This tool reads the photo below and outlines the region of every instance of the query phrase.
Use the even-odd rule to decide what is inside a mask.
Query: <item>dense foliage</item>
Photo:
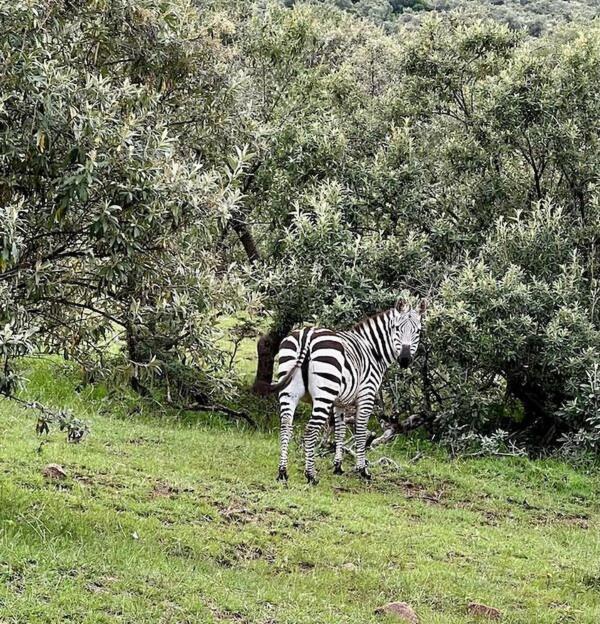
[[[2,183],[0,281],[4,374],[0,386],[8,391],[16,380],[8,361],[34,344],[83,361],[89,373],[120,369],[141,390],[143,374],[160,354],[164,375],[167,361],[203,363],[204,372],[213,368],[206,314],[221,291],[213,276],[214,258],[206,252],[224,212],[229,190],[194,152],[194,145],[180,140],[170,115],[201,90],[206,101],[219,91],[218,51],[208,50],[196,9],[183,2],[169,8],[125,2],[84,3],[76,9],[70,2],[3,5],[1,34],[2,71],[0,75],[2,106],[0,113]],[[119,362],[113,355],[111,344],[122,338],[126,347],[127,361]]]
[[[271,327],[261,342],[259,377],[269,378],[278,341],[295,324],[319,322],[341,327],[392,303],[401,290],[431,298],[426,341],[410,375],[391,374],[380,408],[389,420],[416,413],[432,433],[506,431],[536,445],[596,445],[600,343],[597,264],[600,89],[600,27],[594,23],[558,28],[535,39],[495,21],[482,21],[466,14],[428,15],[418,27],[385,29],[325,3],[265,4],[137,0],[75,4],[38,1],[2,8],[1,124],[2,204],[0,287],[5,391],[12,385],[11,358],[34,348],[57,350],[80,360],[91,374],[125,372],[136,388],[145,392],[147,380],[160,379],[167,391],[201,398],[224,393],[230,375],[215,343],[215,320],[246,299],[253,319],[261,307]]]
[[[566,22],[582,22],[598,17],[600,8],[595,0],[490,0],[408,0],[321,0],[323,1],[380,24],[390,31],[405,27],[417,27],[428,13],[461,13],[468,17],[491,18],[514,29],[524,29],[534,36],[538,36],[543,32],[550,30]],[[293,4],[293,0],[288,0],[288,4]]]

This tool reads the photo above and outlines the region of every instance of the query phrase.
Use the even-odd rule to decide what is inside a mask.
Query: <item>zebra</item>
[[[394,360],[404,368],[408,367],[418,347],[423,316],[426,310],[426,300],[422,299],[418,309],[412,309],[408,302],[400,298],[394,307],[361,321],[348,331],[335,331],[325,328],[311,327],[293,331],[281,342],[279,352],[279,381],[269,387],[270,392],[279,392],[280,414],[280,456],[278,480],[288,481],[288,449],[292,431],[294,414],[299,401],[308,394],[312,399],[312,413],[304,435],[305,457],[305,476],[310,484],[316,484],[315,448],[319,432],[333,411],[335,426],[335,445],[334,474],[342,474],[343,443],[345,430],[344,413],[348,410],[355,410],[356,468],[360,475],[367,480],[371,479],[366,460],[366,440],[368,423],[383,376]]]

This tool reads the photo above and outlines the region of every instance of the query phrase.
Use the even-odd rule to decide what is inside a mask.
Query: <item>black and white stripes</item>
[[[341,473],[344,432],[344,412],[349,409],[356,410],[356,469],[366,478],[370,478],[366,465],[365,450],[368,421],[385,371],[396,360],[404,367],[408,366],[418,347],[422,317],[426,305],[423,299],[418,310],[414,310],[401,300],[391,309],[362,321],[349,331],[336,331],[320,328],[307,328],[294,331],[281,342],[279,354],[279,382],[271,387],[272,391],[279,391],[281,419],[279,479],[287,480],[287,468],[288,448],[292,432],[294,413],[299,401],[307,394],[312,398],[312,414],[305,433],[306,477],[311,484],[316,482],[314,454],[319,431],[333,410],[335,418],[335,440],[336,444],[334,472]]]

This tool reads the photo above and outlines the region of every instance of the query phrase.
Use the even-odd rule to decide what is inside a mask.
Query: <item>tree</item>
[[[105,369],[108,342],[123,335],[127,349],[129,375],[135,388],[142,389],[139,370],[168,365],[168,352],[181,364],[185,358],[209,373],[216,368],[216,350],[211,344],[209,322],[221,288],[214,279],[215,263],[209,252],[220,221],[227,216],[228,181],[203,163],[170,123],[169,110],[182,111],[188,98],[202,89],[206,100],[218,98],[223,85],[216,70],[219,48],[204,45],[209,37],[193,4],[134,3],[124,0],[106,10],[93,2],[73,11],[69,3],[17,3],[3,10],[1,35],[5,61],[0,78],[3,96],[1,115],[2,218],[0,270],[4,390],[15,386],[10,359],[34,347],[48,348]]]

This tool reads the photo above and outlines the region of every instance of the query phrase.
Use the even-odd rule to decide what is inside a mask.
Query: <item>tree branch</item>
[[[216,413],[222,413],[232,418],[245,420],[252,428],[257,429],[257,423],[245,412],[235,410],[219,404],[209,405],[197,402],[185,405],[179,405],[171,401],[167,401],[167,404],[175,409],[178,409],[184,411],[194,411]]]

